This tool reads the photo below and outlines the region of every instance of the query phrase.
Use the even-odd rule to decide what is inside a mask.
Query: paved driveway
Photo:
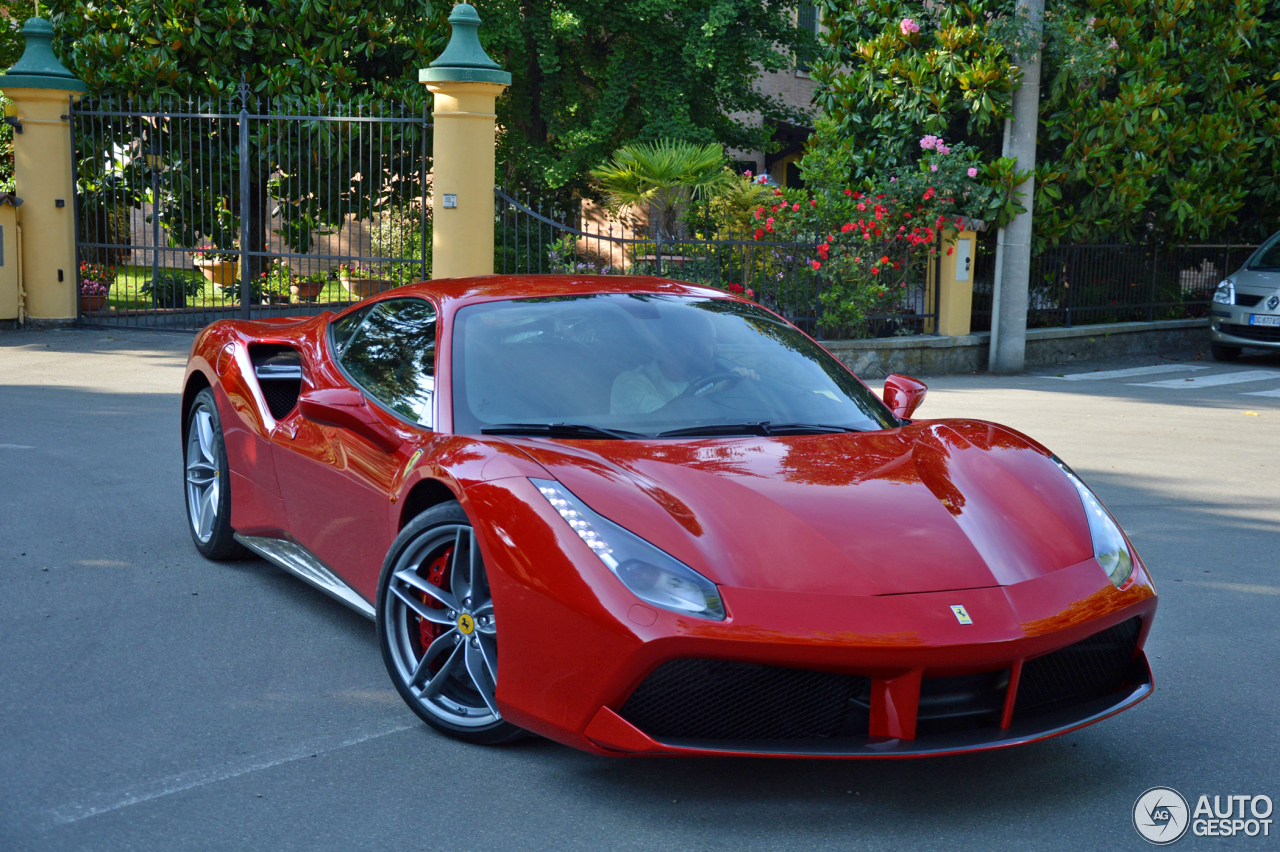
[[[1280,570],[1280,358],[1256,358],[1229,365],[1148,358],[1066,368],[1063,376],[937,378],[921,413],[926,416],[972,416],[1005,422],[1048,444],[1095,487],[1126,526],[1155,576],[1163,600],[1148,647],[1156,673],[1156,696],[1131,712],[1083,731],[1021,749],[945,759],[884,762],[603,759],[538,740],[498,749],[465,746],[434,735],[402,706],[384,672],[370,623],[261,561],[215,565],[198,557],[189,540],[181,503],[177,397],[189,336],[123,332],[0,333],[0,849],[326,849],[573,850],[1140,849],[1129,815],[1136,797],[1150,786],[1170,785],[1189,797],[1264,793],[1280,801],[1280,668],[1276,660]],[[1209,839],[1186,836],[1181,848],[1275,849],[1280,838]]]

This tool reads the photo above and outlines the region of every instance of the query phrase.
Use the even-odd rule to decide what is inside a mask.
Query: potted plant
[[[103,310],[106,304],[110,289],[115,279],[115,267],[85,262],[80,265],[79,273],[80,281],[80,309],[82,313],[91,313]]]
[[[328,277],[326,273],[317,272],[306,276],[295,277],[289,289],[294,301],[314,301],[318,299],[327,282]]]
[[[343,264],[339,268],[339,278],[344,289],[351,295],[359,299],[363,299],[390,289],[393,285],[392,280],[386,277],[384,271],[377,268],[360,265]]]
[[[257,290],[261,295],[263,304],[286,304],[290,302],[293,277],[292,272],[287,263],[279,259],[272,259],[267,270],[260,274]]]
[[[155,308],[186,309],[188,297],[198,296],[204,288],[201,281],[179,272],[164,272],[157,275],[140,288],[140,293],[149,296]]]
[[[200,270],[205,280],[224,289],[238,280],[240,263],[238,254],[234,252],[226,252],[214,249],[198,249],[199,254],[192,264]]]

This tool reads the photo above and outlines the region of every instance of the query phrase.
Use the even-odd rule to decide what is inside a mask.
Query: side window
[[[384,405],[422,426],[432,427],[431,408],[433,394],[436,338],[436,313],[429,302],[415,297],[382,301],[344,318],[332,326],[334,346],[341,365],[358,385]]]

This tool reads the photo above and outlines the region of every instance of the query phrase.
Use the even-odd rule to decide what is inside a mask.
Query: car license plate
[[[1255,326],[1275,326],[1280,327],[1280,315],[1264,315],[1250,314],[1249,324]]]

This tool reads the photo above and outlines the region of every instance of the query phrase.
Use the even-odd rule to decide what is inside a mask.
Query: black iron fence
[[[81,323],[91,325],[118,325],[194,330],[220,318],[307,314],[348,304],[380,291],[429,276],[430,218],[423,178],[429,171],[430,125],[425,107],[312,101],[259,102],[244,88],[232,101],[85,102],[70,109],[76,179],[76,211]]]
[[[496,190],[495,271],[506,274],[614,274],[662,276],[749,296],[817,337],[886,336],[932,332],[937,316],[937,293],[928,284],[928,250],[891,249],[898,264],[884,269],[886,297],[880,298],[857,328],[833,324],[824,296],[831,284],[811,266],[819,240],[804,243],[757,240],[751,234],[731,233],[666,236],[650,225],[635,227],[602,215],[594,223],[581,208],[521,203],[515,195]]]
[[[1205,317],[1215,287],[1222,279],[1240,267],[1258,246],[1254,245],[1208,244],[1200,245],[1100,244],[1057,246],[1033,256],[1029,288],[1028,327],[1055,327],[1087,324]],[[990,330],[995,263],[995,242],[993,234],[983,236],[974,270],[973,331]]]

